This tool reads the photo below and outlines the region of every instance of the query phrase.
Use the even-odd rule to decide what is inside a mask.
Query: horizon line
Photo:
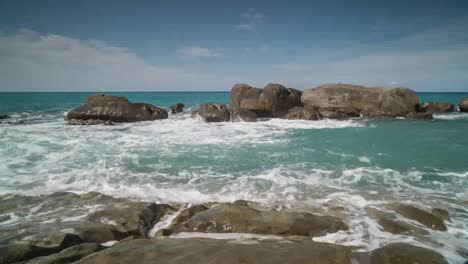
[[[149,90],[149,91],[140,90],[138,91],[0,91],[0,93],[198,93],[221,92],[230,92],[230,90],[198,90],[200,91],[189,90],[183,91],[185,90],[177,91],[153,91]],[[414,91],[417,93],[468,93],[468,91]],[[303,92],[306,90],[299,90]]]

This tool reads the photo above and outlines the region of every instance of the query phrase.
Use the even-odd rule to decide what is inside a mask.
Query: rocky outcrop
[[[286,116],[287,119],[294,120],[300,119],[301,120],[319,120],[323,118],[321,114],[314,108],[308,107],[294,107],[289,110]]]
[[[65,264],[72,263],[81,259],[84,257],[104,249],[104,247],[99,244],[93,243],[86,243],[70,247],[58,253],[53,254],[46,256],[35,258],[25,263],[27,264]]]
[[[235,110],[231,111],[231,122],[256,122],[257,120],[257,114],[254,112],[250,110]]]
[[[407,114],[405,118],[411,120],[432,120],[433,118],[433,114],[430,112],[414,112]]]
[[[197,115],[201,117],[207,122],[222,122],[229,121],[230,119],[230,113],[228,109],[225,105],[221,104],[213,103],[204,103],[206,104],[201,104],[199,108],[196,112],[197,113],[192,113],[192,116]]]
[[[417,111],[419,100],[415,92],[406,88],[396,88],[366,87],[357,85],[343,84],[329,84],[306,90],[302,95],[302,102],[305,107],[318,107],[318,111],[326,118],[336,118],[341,119],[361,115],[365,117],[404,117],[410,113]]]
[[[288,110],[296,106],[302,106],[301,99],[302,92],[292,88],[286,88],[279,84],[270,83],[262,89],[252,87],[246,84],[237,84],[232,87],[231,92],[230,106],[232,111],[239,110],[249,110],[255,112],[258,117],[283,117],[287,114]]]
[[[462,98],[460,101],[459,106],[459,110],[462,112],[468,112],[468,97],[466,98]]]
[[[257,263],[261,264],[265,263],[272,264],[288,263],[347,264],[351,264],[352,254],[351,250],[344,246],[316,242],[309,240],[304,240],[299,242],[289,241],[285,242],[275,241],[255,241],[252,243],[237,243],[231,240],[207,239],[198,238],[182,239],[165,238],[163,239],[145,240],[139,239],[122,243],[84,258],[78,262],[82,264],[93,263],[177,263],[196,263],[215,264],[220,263],[229,264],[246,263],[244,264]]]
[[[347,225],[338,218],[330,216],[324,216],[307,213],[282,211],[260,211],[252,208],[244,204],[234,203],[232,204],[217,204],[206,210],[200,211],[184,222],[172,226],[173,232],[196,232],[219,233],[246,233],[261,234],[284,235],[313,236],[319,236],[339,231],[348,229]]]
[[[170,106],[171,114],[175,114],[183,112],[184,107],[185,107],[183,103],[178,103]]]
[[[434,114],[441,113],[453,112],[455,105],[449,102],[426,102],[421,105],[420,106],[418,110],[421,112],[430,113]]]
[[[38,257],[45,256],[58,252],[60,250],[56,247],[41,247],[33,245],[27,244],[23,244],[17,243],[19,244],[0,245],[0,264],[7,264],[21,262],[30,259]]]
[[[67,115],[67,120],[77,119],[78,120],[99,120],[117,122],[133,122],[155,120],[160,119],[164,119],[168,117],[167,111],[161,108],[145,103],[131,103],[126,99],[127,98],[101,94],[97,94],[87,97],[83,106],[70,111]]]
[[[405,264],[448,264],[447,260],[439,253],[431,250],[403,243],[393,243],[372,251],[370,255],[370,264],[394,264],[396,263]]]

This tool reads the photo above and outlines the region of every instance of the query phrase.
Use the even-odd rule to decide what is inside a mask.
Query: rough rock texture
[[[165,239],[144,240],[140,239],[130,241],[116,245],[110,248],[81,259],[78,263],[171,263],[175,264],[179,263],[230,264],[244,263],[245,264],[256,263],[281,264],[286,263],[297,264],[351,264],[352,254],[349,248],[342,246],[324,243],[319,243],[311,241],[296,242],[258,241],[257,243],[241,244],[228,240],[206,239],[193,238],[189,239],[181,239],[163,238]]]
[[[322,115],[314,108],[306,107],[296,107],[289,109],[288,114],[287,112],[286,118],[291,120],[295,120],[299,119],[304,120],[318,120],[322,119]]]
[[[59,251],[58,247],[39,247],[34,245],[26,244],[11,244],[9,245],[0,245],[0,264],[8,264],[23,261],[37,257],[49,255],[55,253]]]
[[[114,125],[112,121],[106,121],[98,119],[78,120],[80,119],[71,119],[66,123],[69,125]]]
[[[234,110],[232,111],[231,112],[231,121],[234,122],[256,122],[257,120],[257,115],[254,111],[248,110]]]
[[[265,89],[254,88],[246,84],[235,84],[231,90],[231,95],[230,106],[232,111],[237,110],[250,110],[256,113],[258,117],[284,117],[287,113],[288,110],[296,106],[302,106],[301,99],[302,92],[292,88],[286,88],[279,84],[270,83],[263,88]]]
[[[175,114],[183,112],[184,107],[185,107],[183,103],[176,103],[178,104],[171,105],[170,108],[172,114]]]
[[[461,99],[459,104],[459,108],[461,112],[468,112],[468,97],[466,98]]]
[[[419,110],[420,112],[435,113],[442,113],[453,112],[455,105],[449,102],[426,102],[421,105],[420,104]]]
[[[447,229],[443,219],[438,217],[437,215],[431,213],[411,205],[401,204],[395,204],[391,206],[396,212],[405,217],[418,222],[429,228],[434,229],[432,230],[446,231]]]
[[[384,231],[395,234],[401,234],[423,236],[427,235],[430,233],[424,229],[403,220],[396,216],[395,214],[388,211],[383,211],[379,209],[372,207],[367,207],[366,210],[371,217],[375,218]]]
[[[441,219],[446,220],[450,222],[451,220],[449,212],[445,209],[439,208],[432,208],[431,213],[436,216],[440,218]]]
[[[401,116],[403,117],[412,112],[416,112],[418,106],[419,100],[415,92],[406,88],[397,88],[367,87],[357,85],[343,84],[329,84],[306,90],[302,95],[302,103],[308,107],[318,107],[321,114],[327,118],[346,118],[347,115],[354,116],[358,114],[368,117],[396,117]]]
[[[437,252],[427,249],[419,247],[414,246],[409,244],[399,243],[390,244],[378,249],[372,251],[370,256],[371,264],[393,264],[397,263],[402,264],[443,264],[448,263],[446,259],[441,255]]]
[[[58,253],[52,254],[47,256],[35,258],[25,263],[27,264],[66,264],[74,262],[79,260],[86,256],[104,249],[104,247],[99,244],[93,243],[86,243],[70,247]]]
[[[213,103],[207,103],[205,104],[201,104],[199,110],[198,108],[197,114],[203,118],[206,122],[222,122],[229,121],[230,119],[230,113],[228,109],[225,105],[221,104]]]
[[[101,94],[95,94],[86,98],[84,105],[71,111],[67,115],[67,120],[75,119],[82,120],[96,119],[115,122],[133,122],[163,119],[168,117],[167,111],[161,108],[145,103],[131,103],[126,99],[127,98]]]
[[[206,210],[196,213],[190,218],[180,224],[171,226],[174,232],[196,232],[219,233],[248,233],[261,234],[284,235],[317,236],[348,229],[347,225],[342,222],[339,218],[330,216],[323,216],[306,213],[282,211],[262,211],[256,210],[246,205],[245,204],[217,204]]]
[[[407,114],[405,118],[411,120],[432,120],[433,118],[433,114],[430,112],[414,112]]]

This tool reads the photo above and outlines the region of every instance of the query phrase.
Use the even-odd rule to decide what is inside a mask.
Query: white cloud
[[[264,17],[262,13],[258,12],[255,9],[251,8],[241,14],[240,23],[236,25],[235,26],[236,29],[244,31],[248,31],[253,32],[257,30],[258,25],[262,23]]]
[[[125,48],[115,47],[98,40],[79,40],[59,35],[49,34],[41,34],[28,30],[22,30],[12,34],[0,34],[0,90],[8,90],[12,91],[27,90],[43,91],[47,90],[66,91],[101,90],[175,90],[214,89],[218,90],[232,85],[231,79],[210,73],[206,75],[201,68],[197,72],[184,70],[179,67],[147,63],[140,57]],[[208,55],[215,56],[216,54],[209,53]]]
[[[217,58],[222,57],[222,54],[220,53],[209,49],[196,46],[192,46],[194,47],[190,47],[182,48],[179,52],[179,57],[183,59],[190,59],[209,58]]]

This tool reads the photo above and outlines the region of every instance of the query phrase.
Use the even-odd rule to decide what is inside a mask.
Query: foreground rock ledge
[[[101,94],[95,94],[86,98],[84,105],[71,111],[67,115],[67,120],[99,120],[117,122],[131,122],[148,121],[168,118],[168,114],[166,110],[147,103],[130,103],[127,98]]]

